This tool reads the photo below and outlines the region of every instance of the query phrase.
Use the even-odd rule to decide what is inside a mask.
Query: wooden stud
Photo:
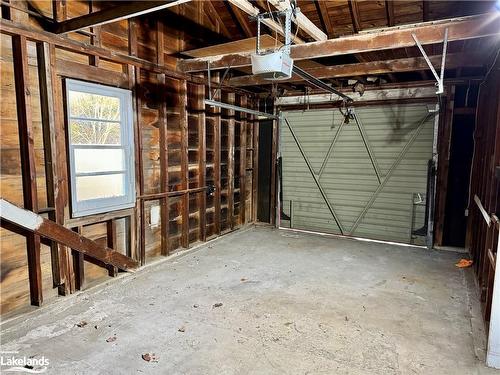
[[[107,234],[107,247],[116,251],[117,238],[116,229],[116,224],[115,220],[109,220],[106,222]],[[114,277],[116,276],[118,272],[118,268],[116,266],[108,265],[107,267],[109,276]]]
[[[56,159],[57,155],[55,151],[55,130],[52,91],[52,75],[50,61],[50,55],[49,44],[42,42],[36,43],[37,53],[37,65],[39,81],[41,115],[45,166],[45,175],[47,199],[47,205],[55,209],[49,212],[48,216],[50,220],[56,221],[56,214],[57,210],[55,198],[55,190],[58,184],[57,179]],[[61,273],[59,261],[59,251],[58,244],[52,240],[50,245],[51,251],[51,265],[52,271],[53,287],[58,287],[61,283]]]
[[[205,96],[205,86],[199,84],[196,91],[197,95],[197,105],[196,109],[198,111],[198,131],[199,147],[198,151],[199,155],[198,174],[198,182],[200,189],[206,185],[206,124],[204,100]],[[199,218],[199,239],[202,241],[206,241],[206,192],[202,191],[198,196]]]
[[[247,138],[247,115],[244,113],[240,113],[240,168],[238,172],[240,176],[240,219],[241,225],[244,225],[246,221],[246,170]],[[248,107],[247,106],[247,96],[241,96],[240,98],[239,105],[244,108]]]
[[[228,221],[232,230],[234,227],[234,177],[235,173],[234,168],[234,155],[235,151],[234,147],[235,129],[235,110],[227,110],[228,116],[228,146],[227,144],[228,152],[228,177],[227,175],[228,183],[228,193],[227,203]],[[235,93],[228,93],[227,96],[229,104],[235,104]]]
[[[258,163],[259,155],[259,122],[258,118],[254,115],[252,124],[253,136],[253,150],[252,157],[253,155],[252,171],[253,175],[252,176],[252,190],[253,188],[252,197],[252,221],[257,222],[258,192],[258,181],[259,161]],[[254,109],[258,109],[258,101],[254,98],[253,103]]]
[[[180,119],[181,137],[181,177],[182,181],[181,183],[182,189],[188,189],[189,170],[188,165],[189,162],[188,157],[188,129],[187,106],[187,81],[181,80],[179,86],[180,90],[179,91]],[[187,249],[189,246],[189,193],[185,193],[182,198],[182,226],[181,245]]]
[[[160,103],[158,124],[159,128],[160,164],[160,190],[165,193],[169,191],[169,180],[168,169],[169,165],[168,158],[168,143],[167,120],[167,106],[165,92],[166,79],[164,74],[158,74],[158,83],[161,88],[162,86]],[[160,209],[160,240],[161,255],[169,255],[169,200],[167,195],[160,199]]]
[[[83,290],[85,286],[85,268],[84,255],[76,250],[72,250],[73,267],[75,276],[75,290]],[[82,235],[82,226],[73,228],[73,230],[80,235]]]
[[[217,235],[221,235],[221,169],[220,165],[221,161],[221,110],[218,106],[213,109],[214,117],[214,177],[215,181],[214,204],[215,209],[214,214],[215,231]],[[218,74],[214,77],[214,82],[217,83],[220,78]]]
[[[90,27],[90,31],[93,35],[90,36],[90,43],[91,45],[100,46],[101,44],[101,28],[100,26]],[[89,56],[89,61],[90,65],[98,67],[99,63],[99,57],[94,55],[90,55],[92,56]],[[90,14],[95,11],[96,6],[95,5],[95,1],[91,0],[89,2],[89,14]]]
[[[16,102],[18,122],[22,180],[24,205],[25,209],[36,212],[38,211],[38,203],[36,177],[35,162],[34,140],[31,103],[31,94],[29,86],[29,80],[27,42],[25,36],[14,36],[12,40],[13,60],[16,97]],[[26,239],[31,305],[39,306],[43,303],[42,288],[42,280],[40,258],[40,237],[33,233],[28,233]]]
[[[277,175],[277,149],[279,140],[278,139],[278,125],[279,127],[278,120],[273,120],[273,126],[272,137],[273,135],[271,150],[271,177],[270,181],[271,185],[270,194],[270,210],[271,224],[276,226],[277,219],[276,215],[277,205]]]
[[[69,215],[68,198],[68,185],[66,153],[66,139],[64,114],[63,109],[64,105],[60,79],[56,73],[56,57],[55,46],[49,43],[49,53],[51,72],[53,108],[54,116],[54,140],[55,138],[54,153],[59,156],[55,159],[57,179],[54,182],[56,217],[56,223],[63,225]],[[60,244],[59,252],[60,285],[58,289],[59,294],[66,295],[75,291],[73,263],[70,249]]]

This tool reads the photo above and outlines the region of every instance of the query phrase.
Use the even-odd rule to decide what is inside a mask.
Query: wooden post
[[[55,123],[53,107],[53,99],[52,95],[53,91],[52,74],[50,62],[50,51],[48,43],[42,42],[37,42],[37,63],[39,82],[41,114],[45,165],[45,173],[47,200],[47,206],[55,209],[47,214],[50,220],[56,221],[56,213],[58,209],[55,198],[55,192],[58,187],[58,183],[56,163],[57,158],[55,140]],[[52,271],[53,287],[57,287],[61,285],[61,270],[59,260],[59,245],[53,240],[50,245],[51,251],[51,265]]]
[[[117,236],[116,231],[116,224],[115,220],[111,219],[106,222],[107,232],[107,247],[116,251]],[[118,268],[114,266],[108,265],[107,267],[109,276],[114,277],[116,276],[118,272]]]
[[[167,107],[166,98],[164,94],[165,90],[166,78],[164,74],[158,74],[158,83],[160,87],[161,96],[159,112],[159,118],[158,122],[159,126],[160,166],[160,189],[163,194],[169,191],[169,182],[168,169],[169,165],[168,160],[167,117]],[[168,195],[160,199],[160,214],[161,218],[160,223],[161,255],[169,255],[169,202]]]
[[[84,255],[76,250],[72,249],[73,268],[75,275],[75,290],[83,290],[85,286],[85,276]],[[73,232],[74,231],[80,235],[82,235],[83,226],[77,226],[79,227],[73,228]]]
[[[221,170],[220,166],[221,160],[221,110],[218,106],[213,108],[214,118],[214,178],[215,182],[214,203],[214,215],[215,233],[220,236],[221,230],[221,222],[220,224],[221,216]],[[216,77],[218,81],[218,76],[216,76]]]
[[[240,117],[241,120],[240,125],[240,168],[239,172],[240,178],[240,221],[241,225],[244,225],[246,220],[246,168],[247,140],[247,114],[241,112]],[[241,96],[239,106],[246,108],[247,106],[247,96]]]
[[[253,148],[252,155],[253,159],[252,168],[253,177],[252,186],[253,191],[252,194],[252,221],[257,222],[258,183],[258,171],[259,137],[259,119],[255,116],[253,116],[252,128],[253,134]],[[258,101],[255,99],[253,99],[253,108],[258,110]]]
[[[182,189],[186,191],[189,187],[188,180],[189,171],[188,164],[189,163],[188,156],[188,130],[187,107],[187,81],[181,80],[179,87],[180,121],[181,135],[181,181]],[[182,197],[182,225],[181,246],[188,248],[189,246],[189,194],[187,191]]]
[[[198,162],[198,182],[200,188],[206,186],[206,124],[204,100],[205,96],[205,85],[197,85],[196,95],[197,94],[196,110],[198,113],[198,140],[199,144],[198,155],[199,153]],[[206,191],[202,191],[201,193],[198,193],[199,199],[198,198],[199,218],[199,239],[202,241],[206,241]]]
[[[36,179],[35,159],[31,103],[31,95],[29,85],[27,42],[25,36],[14,36],[12,39],[14,72],[20,148],[22,181],[23,191],[24,208],[34,212],[38,212],[38,203]],[[33,233],[27,233],[26,238],[31,304],[39,306],[43,303],[42,290],[42,281],[40,261],[40,237]]]
[[[227,112],[229,117],[228,126],[228,191],[227,203],[228,221],[232,230],[234,227],[234,163],[234,149],[235,127],[235,110],[228,110]],[[235,104],[235,93],[228,93],[228,103]]]
[[[51,43],[49,46],[50,62],[52,78],[52,91],[54,119],[55,139],[55,152],[58,156],[56,159],[56,169],[57,179],[55,182],[55,194],[56,224],[64,225],[66,217],[69,216],[67,163],[66,154],[66,140],[65,123],[63,110],[64,104],[60,78],[56,73],[56,59],[55,46]],[[60,278],[59,295],[66,295],[75,291],[73,264],[70,249],[61,245],[59,248],[59,256]]]
[[[31,107],[31,94],[29,88],[28,62],[26,38],[22,36],[16,36],[12,38],[13,46],[14,69],[15,79],[16,99],[18,118],[19,136],[23,191],[24,207],[29,210],[36,212],[38,211],[38,204],[36,180],[35,159],[32,118]],[[39,236],[32,234],[27,234],[26,239],[28,258],[28,265],[30,288],[31,303],[35,305],[41,305],[43,300],[42,295],[40,257],[40,240]]]
[[[128,64],[128,69],[129,89],[132,91],[134,99],[132,103],[133,109],[134,136],[135,174],[135,181],[136,195],[143,195],[142,158],[142,134],[139,121],[141,100],[137,88],[137,81],[140,74],[140,68]],[[140,249],[141,243],[141,231],[143,227],[141,220],[142,215],[141,206],[136,197],[136,201],[134,213],[130,218],[130,252],[129,256],[137,260],[141,259],[141,253]]]

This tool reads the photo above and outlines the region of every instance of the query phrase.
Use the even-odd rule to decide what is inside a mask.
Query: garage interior
[[[500,222],[500,1],[280,0],[173,0],[169,1],[1,0],[1,104],[0,247],[1,371],[93,374],[98,373],[183,373],[494,374],[500,367],[500,276],[496,271]]]

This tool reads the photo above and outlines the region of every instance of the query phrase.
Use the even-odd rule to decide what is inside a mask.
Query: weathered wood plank
[[[410,27],[400,27],[383,30],[377,32],[361,33],[356,35],[323,41],[295,45],[291,46],[291,57],[295,60],[300,60],[324,57],[409,47],[416,45],[411,35],[415,33],[422,44],[442,43],[445,28],[449,29],[448,41],[463,40],[495,35],[500,34],[500,18],[493,14],[484,14],[486,15],[472,16],[423,24]],[[251,65],[250,54],[227,54],[180,61],[178,67],[181,71],[186,72],[205,70],[209,60],[212,69],[219,69],[229,66],[233,68]]]
[[[116,6],[108,7],[102,10],[70,19],[57,23],[53,31],[57,34],[66,33],[83,29],[88,27],[92,27],[127,19],[149,13],[161,10],[184,3],[191,0],[176,0],[167,2],[149,1],[126,2]]]
[[[167,107],[165,89],[161,89],[160,93],[161,97],[159,105],[159,115],[158,124],[159,128],[160,166],[160,188],[161,192],[165,193],[169,191],[168,158],[168,143],[167,120]],[[166,194],[161,200],[160,213],[160,239],[161,255],[169,255],[169,200]],[[165,75],[158,75],[158,83],[161,87],[165,87],[166,80]]]
[[[58,186],[56,162],[57,158],[55,142],[55,123],[53,106],[52,69],[50,62],[50,48],[48,44],[43,42],[36,43],[37,53],[37,65],[39,81],[40,103],[42,126],[43,143],[44,147],[45,175],[47,200],[47,206],[55,208],[47,214],[50,220],[56,221],[56,213],[59,207],[56,207],[55,192]],[[51,262],[53,285],[55,287],[61,285],[61,271],[59,261],[59,245],[55,242],[51,242],[50,246],[51,250]]]
[[[132,259],[109,248],[101,246],[97,243],[65,227],[34,213],[29,210],[23,209],[5,200],[0,198],[0,216],[1,218],[40,236],[53,240],[107,264],[115,266],[124,271],[131,271],[137,267],[138,263]]]
[[[326,66],[306,69],[307,72],[320,79],[326,79],[330,78],[359,76],[377,74],[383,74],[403,72],[422,71],[429,69],[424,57],[417,57],[379,61],[373,61],[360,63]],[[460,67],[480,67],[485,64],[484,55],[477,53],[456,53],[447,55],[446,66],[447,69],[454,69]],[[249,75],[230,78],[227,83],[234,86],[270,85],[273,81],[263,79],[255,75]],[[295,75],[288,79],[279,82],[299,82],[304,80],[300,77]],[[434,66],[441,63],[441,55],[429,57]]]
[[[198,115],[198,131],[199,143],[198,180],[199,187],[204,187],[206,184],[206,121],[204,101],[205,95],[205,86],[199,85],[197,88],[197,108],[195,108],[201,112]],[[199,230],[200,234],[199,237],[201,241],[206,241],[206,192],[204,191],[197,196],[199,196],[198,205],[200,218],[199,219]]]
[[[21,167],[24,207],[28,210],[38,212],[38,203],[36,177],[33,126],[32,120],[31,97],[29,86],[29,80],[27,42],[25,36],[14,36],[12,40],[13,58],[17,113],[21,162]],[[40,258],[40,237],[35,233],[27,233],[26,240],[31,304],[39,306],[43,303],[42,288],[42,280]]]

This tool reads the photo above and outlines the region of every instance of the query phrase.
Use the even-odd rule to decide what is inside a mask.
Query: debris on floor
[[[185,332],[185,326],[180,326],[182,327],[178,328],[178,332]]]
[[[154,354],[156,353],[144,353],[146,354],[142,354],[142,358],[144,361],[151,362],[158,362],[158,357]]]
[[[117,340],[117,337],[116,336],[112,336],[108,338],[107,337],[106,342],[110,343],[108,342],[113,342]]]
[[[217,308],[223,306],[223,303],[215,303],[213,306],[213,308]]]
[[[81,328],[87,325],[88,323],[86,321],[82,321],[76,324],[76,326],[80,328]]]
[[[468,259],[460,259],[460,261],[454,265],[457,267],[460,268],[465,268],[470,267],[473,263],[473,261]]]

